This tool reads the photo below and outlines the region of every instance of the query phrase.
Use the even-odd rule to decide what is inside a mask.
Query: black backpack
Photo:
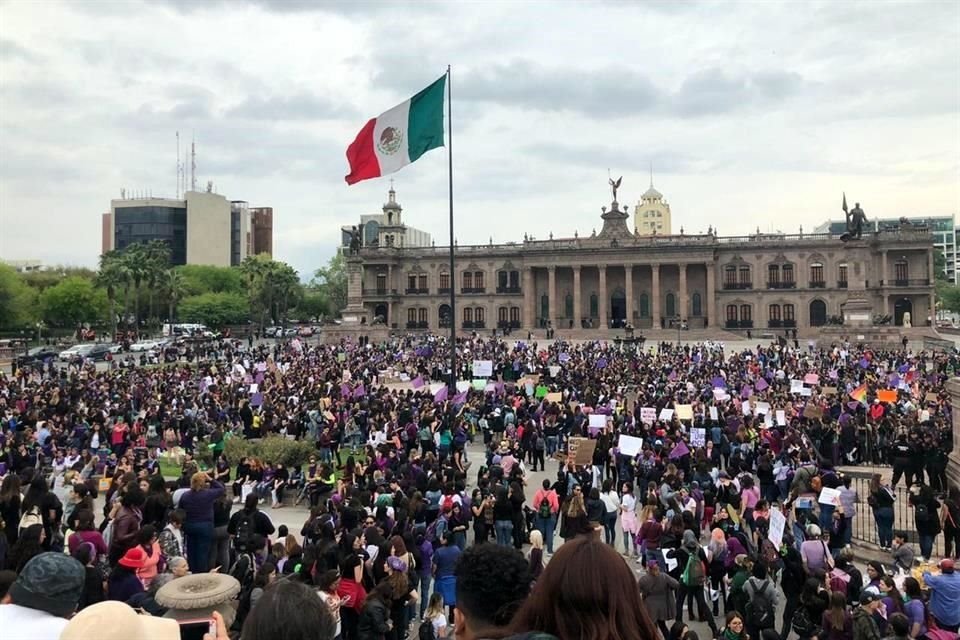
[[[252,544],[255,531],[255,512],[249,512],[241,510],[237,524],[235,538],[235,545],[238,552],[243,553],[251,551]]]
[[[775,628],[775,615],[772,600],[773,594],[768,591],[773,587],[769,580],[764,580],[761,586],[750,600],[746,603],[746,615],[748,624],[759,631]]]
[[[421,623],[418,629],[418,640],[436,640],[436,636],[432,620],[428,619],[424,619]]]

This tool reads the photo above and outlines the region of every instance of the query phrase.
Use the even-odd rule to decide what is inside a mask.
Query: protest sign
[[[896,390],[889,389],[877,390],[877,398],[880,402],[891,403],[896,403],[898,394]]]
[[[473,378],[487,378],[492,376],[493,372],[493,364],[491,360],[475,360],[472,362]]]
[[[541,385],[536,387],[535,394],[536,399],[542,399],[548,395],[549,391],[548,387]]]
[[[547,402],[556,402],[558,403],[562,401],[562,392],[554,392],[552,393],[548,393],[545,398]]]
[[[785,410],[776,410],[776,419],[778,426],[786,426],[786,421]]]
[[[656,419],[656,409],[653,407],[641,407],[641,422],[648,425],[652,424]]]
[[[819,375],[815,373],[808,373],[804,378],[804,383],[810,385],[815,385],[819,384]]]
[[[692,428],[690,432],[690,441],[692,446],[697,447],[704,447],[706,442],[706,430],[703,428]]]
[[[818,499],[819,504],[832,505],[836,506],[840,504],[840,490],[828,487],[823,487]]]
[[[606,426],[607,422],[607,415],[598,414],[594,413],[589,415],[589,428],[592,430],[598,430],[602,429]]]
[[[804,390],[804,385],[803,380],[795,379],[790,379],[790,393],[800,393]]]
[[[594,452],[598,441],[587,438],[577,437],[571,437],[568,441],[568,461],[578,466],[588,466],[592,465]]]
[[[617,446],[620,454],[630,457],[634,457],[642,451],[644,439],[626,435],[620,435]]]
[[[709,410],[710,419],[716,421],[719,419],[719,415],[718,410],[716,406],[711,406],[710,405]]]
[[[659,420],[668,422],[671,421],[674,413],[673,409],[665,408],[660,411]]]
[[[771,542],[778,551],[781,545],[786,524],[786,517],[777,509],[771,509],[770,514],[768,535],[767,537]]]
[[[693,412],[692,405],[688,404],[675,404],[675,409],[678,419],[682,421],[687,420],[693,421]]]

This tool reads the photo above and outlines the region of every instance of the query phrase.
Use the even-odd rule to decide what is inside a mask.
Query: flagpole
[[[447,147],[448,151],[448,183],[449,205],[449,251],[450,273],[450,329],[451,333],[450,356],[451,370],[449,384],[449,394],[454,394],[456,390],[457,365],[456,342],[456,298],[455,289],[457,280],[455,269],[455,248],[453,202],[452,147],[452,99],[451,68],[448,64],[447,73],[447,99],[448,111],[447,115],[448,133]],[[451,414],[452,410],[452,397],[451,399]]]

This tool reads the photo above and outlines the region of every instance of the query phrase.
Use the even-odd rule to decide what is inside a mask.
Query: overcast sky
[[[539,237],[585,235],[600,226],[600,206],[609,203],[608,171],[623,178],[620,201],[633,206],[648,185],[651,161],[656,186],[672,205],[675,231],[697,232],[714,223],[723,236],[775,229],[792,232],[840,215],[841,194],[862,203],[868,217],[957,214],[960,207],[960,2],[711,3],[559,2],[362,3],[187,0],[105,2],[0,1],[0,257],[94,266],[100,250],[100,217],[123,187],[173,197],[176,189],[176,133],[196,139],[198,185],[211,181],[228,198],[274,208],[275,257],[291,262],[305,278],[332,255],[341,227],[381,208],[389,183],[386,177],[347,187],[345,150],[365,121],[404,100],[453,67],[456,235],[460,244],[521,240],[525,232]],[[407,224],[432,232],[440,245],[447,236],[447,151],[435,150],[393,176]]]

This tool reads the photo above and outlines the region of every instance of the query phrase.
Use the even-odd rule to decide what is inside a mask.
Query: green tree
[[[146,244],[144,248],[145,265],[145,278],[147,283],[148,303],[148,321],[154,321],[157,317],[155,306],[156,294],[166,276],[170,261],[170,247],[166,242],[155,240]]]
[[[250,314],[249,304],[246,298],[242,295],[234,293],[205,293],[200,295],[185,297],[179,305],[178,314],[181,321],[201,323],[213,328],[222,327],[226,325],[244,324],[249,320]]]
[[[204,293],[245,293],[245,284],[244,275],[240,268],[232,267],[221,267],[206,265],[185,265],[174,268],[183,278],[186,295],[198,295]]]
[[[323,291],[315,288],[304,288],[303,296],[296,305],[294,312],[300,320],[317,320],[330,314],[330,303]]]
[[[940,281],[949,282],[946,272],[946,259],[942,251],[935,247],[933,256],[934,260],[934,268],[935,280]]]
[[[176,322],[176,315],[177,303],[186,296],[186,285],[182,275],[177,269],[170,269],[164,274],[163,284],[164,290],[167,297],[168,307],[168,312],[167,321],[171,323]]]
[[[39,305],[42,319],[50,326],[65,328],[72,328],[85,323],[96,324],[103,320],[108,307],[108,301],[104,290],[95,288],[91,280],[76,276],[66,278],[56,285],[48,288],[40,294]]]
[[[95,271],[85,267],[55,266],[47,269],[20,274],[21,279],[30,287],[40,292],[59,283],[63,278],[68,277],[75,276],[90,280],[94,280],[97,275]]]
[[[268,320],[282,323],[288,310],[295,305],[302,295],[302,289],[297,272],[288,264],[273,260],[265,254],[254,256],[248,256],[239,267],[246,280],[251,312],[262,330]]]
[[[37,294],[35,290],[28,286],[19,273],[13,268],[0,262],[0,328],[5,329],[20,328],[32,323],[36,317],[36,306]]]
[[[946,280],[938,280],[936,283],[936,298],[941,309],[953,313],[960,313],[960,287]]]
[[[329,302],[329,313],[338,314],[347,306],[347,279],[346,264],[342,254],[338,252],[329,261],[327,266],[317,269],[311,282],[311,286],[322,291]]]
[[[109,320],[111,327],[111,336],[115,336],[117,332],[117,323],[116,304],[118,292],[122,290],[127,294],[128,284],[128,275],[121,252],[113,250],[100,256],[100,264],[96,279],[97,285],[105,290],[109,306]],[[128,296],[126,296],[124,312],[124,317],[129,302]]]

